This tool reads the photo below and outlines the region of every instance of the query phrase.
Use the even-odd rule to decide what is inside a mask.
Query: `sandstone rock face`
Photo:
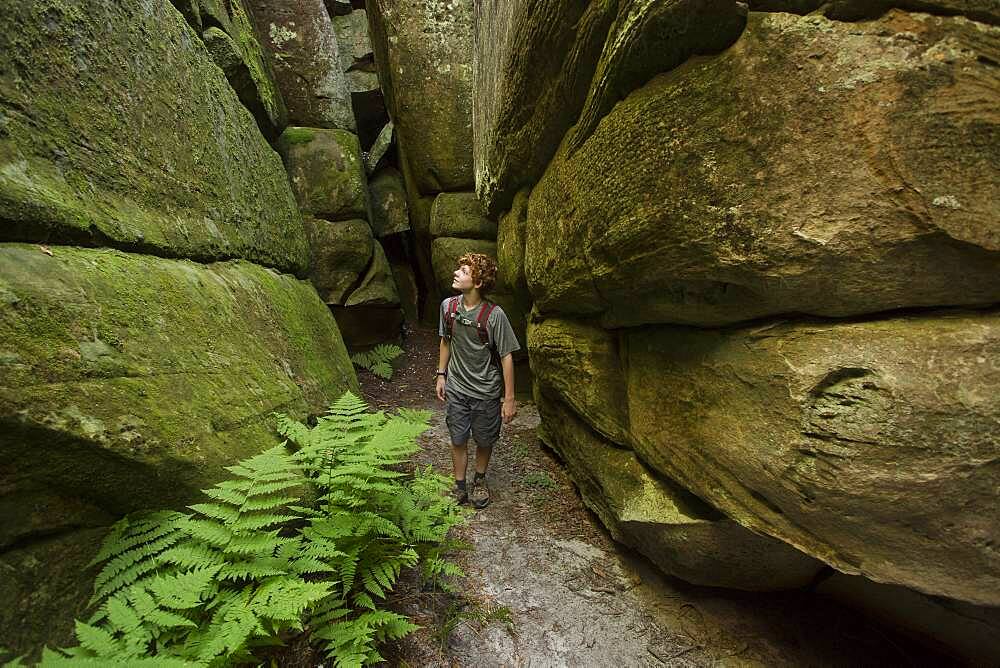
[[[15,0],[0,5],[0,23],[17,28],[0,31],[0,70],[11,75],[0,78],[0,105],[5,109],[0,126],[0,240],[116,246],[166,256],[209,260],[242,258],[302,275],[309,256],[300,216],[279,161],[196,35],[170,4],[148,0],[137,3],[90,2],[38,3]]]
[[[876,18],[894,7],[919,12],[937,13],[946,15],[959,14],[974,20],[996,24],[1000,23],[1000,5],[994,0],[794,0],[749,0],[750,11],[766,11],[806,13],[820,9],[827,18],[848,21]]]
[[[359,279],[371,263],[374,244],[370,225],[365,220],[352,220],[333,222],[307,217],[305,221],[312,251],[309,277],[320,296],[328,304],[344,304],[347,298],[359,283]]]
[[[496,216],[508,208],[517,190],[538,180],[567,130],[575,121],[586,97],[590,82],[615,11],[615,2],[582,3],[571,0],[483,0],[477,8],[473,111],[476,192],[487,214]]]
[[[369,189],[372,207],[372,215],[371,226],[376,236],[381,237],[406,231],[410,229],[409,214],[407,204],[405,186],[402,175],[395,169],[391,167],[386,167],[378,172],[369,183]]]
[[[378,76],[375,70],[373,53],[368,33],[368,20],[365,10],[355,10],[348,14],[330,16],[337,38],[342,70],[345,75],[348,89],[350,93],[377,90],[379,86]]]
[[[527,209],[530,190],[524,189],[516,195],[510,209],[499,220],[497,232],[497,253],[498,275],[504,283],[510,286],[514,295],[520,303],[530,308],[531,300],[524,272],[524,256],[527,219]],[[529,308],[522,308],[525,312]]]
[[[368,217],[368,191],[357,137],[348,131],[311,128],[290,127],[279,137],[278,148],[284,161],[295,197],[302,212],[331,221]]]
[[[110,250],[52,246],[50,256],[33,244],[0,244],[0,448],[6,464],[0,467],[0,550],[6,563],[44,559],[50,570],[42,580],[0,578],[0,595],[18,604],[4,606],[0,621],[18,637],[5,639],[22,649],[68,632],[79,601],[66,599],[93,576],[83,568],[97,542],[94,527],[104,526],[126,512],[144,508],[181,507],[197,498],[198,490],[225,476],[221,467],[278,442],[270,416],[273,410],[298,415],[320,411],[345,390],[359,391],[340,333],[310,284],[244,261],[206,265]]]
[[[841,316],[915,306],[994,303],[1000,296],[1000,116],[996,100],[1000,29],[963,19],[891,12],[878,21],[849,24],[787,14],[752,14],[745,35],[719,57],[692,62],[656,78],[617,105],[574,153],[565,144],[530,195],[524,270],[536,307],[543,313],[600,314],[608,327],[664,322],[716,325],[783,312]]]
[[[376,305],[399,305],[400,301],[392,271],[382,246],[376,240],[373,244],[373,254],[368,270],[363,277],[359,286],[347,299],[345,306]]]
[[[745,526],[776,537],[846,572],[982,605],[1000,605],[1000,556],[993,547],[1000,541],[1000,510],[994,500],[1000,477],[1000,442],[996,437],[1000,403],[1000,315],[989,311],[939,313],[866,322],[782,324],[718,331],[664,327],[628,331],[627,389],[631,444],[642,459]]]
[[[471,105],[472,101],[472,46],[473,0],[374,0],[367,4],[370,32],[380,79],[390,117],[396,126],[400,144],[405,146],[417,187],[422,194],[459,190],[471,190],[473,186]]]
[[[863,610],[871,617],[907,629],[912,633],[941,640],[966,660],[968,665],[995,665],[1000,662],[1000,645],[994,640],[1000,636],[1000,608],[974,606],[957,601],[928,596],[903,587],[874,583],[864,578],[836,573],[817,584],[817,593],[834,598],[853,607]]]
[[[619,350],[618,334],[594,326],[568,320],[548,319],[528,328],[527,347],[529,351],[534,379],[544,393],[556,398],[570,408],[594,430],[619,446],[627,445],[629,441],[628,403],[621,399],[626,396],[626,379]]]
[[[586,503],[599,516],[614,538],[638,550],[666,572],[695,584],[760,591],[799,587],[808,584],[823,565],[778,540],[756,534],[725,517],[678,486],[654,476],[640,463],[632,452],[613,447],[595,434],[568,409],[536,392],[536,401],[546,426],[544,432],[546,440],[564,459]]]
[[[288,114],[281,96],[270,61],[260,44],[253,16],[243,0],[229,0],[226,6],[213,0],[200,3],[197,22],[193,22],[183,10],[190,24],[198,31],[203,25],[202,39],[213,58],[225,74],[227,79],[244,105],[253,115],[261,131],[269,141],[274,141],[288,123]]]
[[[277,81],[288,110],[290,121],[293,125],[354,131],[356,127],[345,73],[342,68],[336,35],[332,22],[322,0],[299,0],[292,2],[277,0],[251,0],[251,4],[265,38],[266,46],[272,55]]]
[[[475,193],[442,193],[435,198],[431,212],[430,231],[431,237],[457,237],[495,241],[497,236],[497,224],[483,215]]]
[[[568,129],[579,119],[578,134],[584,139],[614,103],[658,73],[673,68],[694,54],[720,51],[737,39],[745,23],[746,7],[733,0],[672,0],[666,3],[631,0],[620,2],[581,3],[553,0],[538,2],[491,0],[479,6],[475,67],[476,95],[474,99],[476,188],[486,211],[493,217],[509,207],[516,190],[536,182]]]

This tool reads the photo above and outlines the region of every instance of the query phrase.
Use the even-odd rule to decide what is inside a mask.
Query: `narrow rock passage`
[[[520,397],[518,418],[504,428],[489,471],[493,493],[491,506],[472,515],[456,536],[471,546],[455,556],[465,573],[452,593],[422,591],[412,577],[401,582],[393,606],[424,628],[383,651],[391,665],[426,666],[784,666],[947,665],[947,660],[916,647],[913,642],[862,618],[859,614],[805,592],[764,595],[697,587],[663,576],[644,559],[611,540],[585,506],[554,455],[537,438],[538,413],[526,397]],[[390,383],[360,372],[363,394],[374,408],[404,407],[433,409],[432,429],[422,437],[423,451],[414,456],[414,464],[452,473],[442,406],[433,395],[433,374],[437,359],[437,335],[432,329],[417,329],[405,342],[406,355]]]

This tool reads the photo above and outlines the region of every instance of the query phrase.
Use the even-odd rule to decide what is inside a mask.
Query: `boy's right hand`
[[[444,376],[438,376],[436,380],[436,390],[437,398],[442,402],[446,401],[445,392],[445,388],[446,380]]]

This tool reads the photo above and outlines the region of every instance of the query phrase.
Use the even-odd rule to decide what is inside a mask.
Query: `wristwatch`
[[[435,376],[442,376],[447,377],[447,372],[445,371],[438,370],[437,372],[436,370]]]

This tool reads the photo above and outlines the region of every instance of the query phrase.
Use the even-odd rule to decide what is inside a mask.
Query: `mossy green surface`
[[[201,42],[174,7],[158,0],[130,3],[69,0],[12,1],[0,4],[0,24],[16,27],[0,33],[0,156],[0,240],[111,246],[169,257],[188,257],[205,261],[240,258],[301,274],[307,265],[307,246],[299,214],[279,160]]]
[[[375,243],[368,223],[363,220],[350,220],[335,222],[306,217],[305,224],[310,241],[311,251],[310,279],[322,299],[328,304],[343,304],[354,288],[359,285],[366,270],[371,263]]]
[[[286,166],[293,192],[303,213],[332,221],[361,218],[369,219],[369,197],[359,141],[356,135],[345,130],[289,127],[282,134],[278,141],[277,147]]]
[[[242,260],[209,265],[99,249],[52,246],[52,257],[31,244],[1,244],[0,249],[0,451],[7,463],[0,482],[0,547],[56,532],[66,532],[141,508],[180,507],[196,498],[197,491],[223,476],[221,467],[278,442],[271,415],[275,410],[300,417],[320,412],[345,390],[359,391],[356,377],[334,319],[309,283]],[[0,623],[9,628],[37,615],[39,625],[48,624],[44,611],[6,607]],[[72,614],[74,601],[66,601],[66,614]],[[10,586],[32,588],[27,580]],[[60,559],[55,551],[43,558]]]
[[[455,237],[495,241],[497,237],[497,223],[484,215],[475,193],[442,193],[436,196],[431,211],[430,233],[432,237]]]
[[[630,451],[614,447],[590,429],[588,425],[558,400],[536,390],[535,395],[540,414],[546,425],[546,442],[558,452],[566,464],[585,502],[597,515],[615,539],[639,551],[664,571],[694,584],[759,591],[800,587],[808,583],[822,567],[821,563],[774,539],[753,533],[723,515],[672,481],[655,475]]]
[[[1000,605],[1000,558],[991,542],[1000,521],[995,491],[1000,483],[1000,442],[996,437],[1000,405],[1000,315],[995,311],[955,311],[868,320],[760,323],[742,328],[715,329],[664,326],[627,329],[625,358],[630,445],[645,463],[676,481],[750,530],[776,537],[844,572],[981,605]]]
[[[391,267],[380,243],[376,239],[373,244],[373,251],[371,260],[366,272],[357,288],[347,298],[345,305],[349,307],[367,305],[392,306],[399,306],[400,302],[399,295]]]

